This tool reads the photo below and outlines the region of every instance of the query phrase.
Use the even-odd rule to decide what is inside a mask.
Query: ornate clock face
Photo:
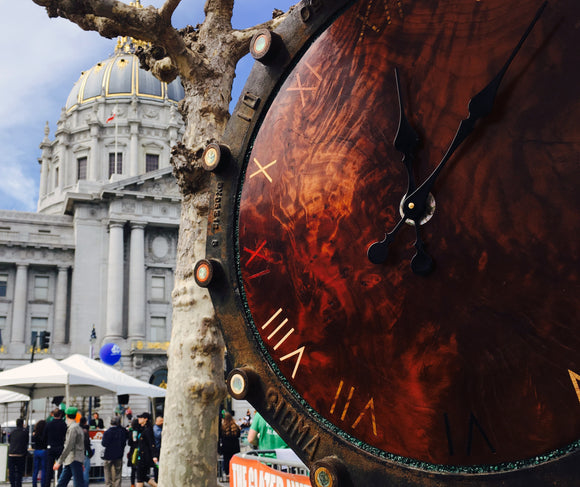
[[[366,250],[398,225],[406,197],[426,180],[446,152],[462,120],[468,117],[468,102],[500,72],[540,6],[537,1],[524,0],[516,7],[505,1],[362,1],[354,3],[306,50],[279,85],[243,157],[232,218],[231,263],[246,324],[281,383],[321,423],[355,445],[403,463],[407,458],[426,468],[511,469],[538,463],[576,448],[580,435],[580,346],[578,307],[578,186],[580,144],[577,47],[580,43],[580,5],[574,0],[555,1],[542,12],[503,76],[491,113],[481,119],[429,188],[428,218],[418,218],[421,249],[434,262],[423,276],[410,266],[418,233],[409,220],[400,225],[389,244],[385,262],[371,263]],[[420,144],[407,149],[406,161],[414,174],[408,175],[401,148],[393,147],[402,109]]]

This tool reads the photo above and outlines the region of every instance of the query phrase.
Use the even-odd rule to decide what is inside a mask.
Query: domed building
[[[50,332],[49,349],[35,348],[37,360],[49,356],[60,359],[75,353],[88,355],[93,328],[97,338],[92,342],[95,358],[104,343],[115,343],[122,348],[122,369],[140,379],[161,385],[166,377],[166,352],[170,336],[172,312],[171,301],[180,215],[181,197],[170,166],[170,149],[182,136],[184,126],[177,104],[184,94],[180,81],[162,83],[140,67],[135,52],[136,44],[131,38],[120,38],[112,56],[83,72],[73,87],[61,113],[52,140],[48,123],[41,143],[39,200],[37,213],[0,210],[0,369],[7,369],[30,361],[33,333]],[[148,398],[130,397],[133,410],[148,406]]]
[[[114,55],[83,72],[71,91],[58,123],[54,141],[50,141],[47,135],[42,144],[42,165],[38,209],[40,213],[59,214],[65,212],[70,199],[99,192],[106,184],[169,168],[170,150],[180,137],[183,124],[176,105],[185,96],[179,79],[169,84],[158,81],[150,72],[140,68],[138,59],[135,55],[135,42],[130,38],[119,38]]]

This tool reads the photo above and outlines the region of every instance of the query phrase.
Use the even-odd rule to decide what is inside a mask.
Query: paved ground
[[[28,487],[32,486],[31,477],[26,478],[26,476],[23,480],[23,487]],[[122,479],[122,487],[131,487],[130,479]],[[98,486],[103,487],[105,482],[101,481],[102,482],[90,482],[89,487]],[[11,483],[7,482],[0,482],[0,487],[9,487]],[[72,479],[69,483],[69,487],[73,486]],[[40,486],[40,484],[37,485]]]
[[[90,482],[89,487],[104,487],[104,482],[103,481],[99,482]],[[131,487],[130,480],[129,478],[123,478],[122,483],[122,487]],[[24,487],[28,487],[32,486],[31,479],[30,477],[28,478],[24,478],[23,485]],[[218,478],[218,486],[223,487],[229,487],[229,482],[221,482]],[[0,487],[8,487],[10,486],[9,482],[0,482]],[[69,484],[69,487],[72,487],[72,480]]]
[[[90,482],[89,486],[92,487],[98,487],[96,486],[102,487],[104,486],[104,482]],[[128,479],[122,479],[122,487],[131,487],[130,480]],[[32,486],[31,479],[26,477],[23,482],[23,486]],[[221,482],[218,478],[218,486],[225,487],[229,487],[229,482]],[[0,482],[0,487],[6,487],[10,486],[9,482]],[[72,480],[69,484],[69,487],[72,487]]]
[[[105,482],[92,482],[88,485],[91,487],[103,487]],[[26,477],[23,482],[23,487],[28,487],[32,486],[31,480],[30,478],[26,479]],[[130,487],[130,479],[123,479],[122,483],[122,487]],[[230,482],[220,482],[218,478],[218,486],[223,487],[228,487]],[[9,482],[0,482],[0,487],[8,487],[10,486]],[[69,484],[69,487],[72,487],[72,480]]]

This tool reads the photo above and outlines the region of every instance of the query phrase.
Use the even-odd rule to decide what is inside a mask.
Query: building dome
[[[149,72],[140,68],[138,58],[134,53],[140,42],[128,37],[121,37],[118,41],[113,56],[83,72],[73,87],[63,108],[54,133],[54,139],[50,139],[49,127],[45,128],[45,137],[40,146],[42,151],[40,188],[37,210],[42,213],[61,214],[69,210],[69,204],[73,199],[96,200],[111,184],[151,177],[171,171],[171,148],[180,140],[184,130],[184,122],[176,106],[185,94],[179,78],[171,83],[160,82]]]
[[[70,93],[67,100],[65,108],[69,111],[78,106],[92,101],[105,98],[110,100],[135,96],[142,98],[161,101],[168,100],[176,103],[184,97],[184,91],[179,78],[170,83],[161,82],[149,71],[140,68],[139,60],[134,53],[140,42],[127,37],[120,37],[113,55],[106,60],[98,63],[91,68],[83,72]]]

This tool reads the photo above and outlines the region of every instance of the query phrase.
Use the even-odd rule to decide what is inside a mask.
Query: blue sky
[[[39,145],[43,138],[45,123],[49,121],[50,139],[54,137],[56,123],[70,91],[82,72],[113,53],[116,41],[102,38],[94,32],[86,32],[68,21],[61,19],[49,19],[44,9],[29,0],[0,0],[0,44],[3,48],[2,65],[0,72],[0,92],[2,96],[0,109],[0,209],[27,211],[36,211],[40,171],[38,160],[40,153]],[[246,28],[270,19],[274,7],[285,11],[299,0],[236,0],[233,23],[235,28]],[[172,18],[174,26],[196,25],[203,20],[203,7],[206,0],[183,0]],[[236,100],[254,61],[245,58],[238,67],[233,96]],[[143,5],[162,6],[163,0],[141,0]]]

